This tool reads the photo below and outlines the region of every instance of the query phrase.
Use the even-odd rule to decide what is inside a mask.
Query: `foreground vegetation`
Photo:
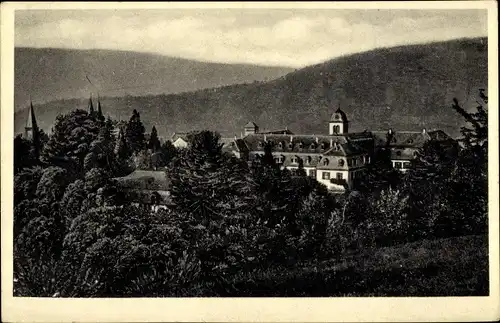
[[[467,113],[455,101],[453,107],[472,127],[462,129],[463,145],[430,141],[419,151],[410,171],[403,175],[392,168],[386,149],[381,150],[364,180],[342,196],[331,195],[323,185],[305,175],[301,169],[294,173],[279,168],[274,162],[271,145],[266,145],[264,157],[251,165],[224,152],[217,133],[206,131],[190,133],[190,148],[178,151],[168,142],[161,144],[154,129],[147,135],[138,112],[134,110],[129,122],[121,128],[113,120],[104,118],[101,109],[88,111],[77,110],[57,118],[54,130],[48,137],[36,136],[30,141],[15,137],[14,236],[14,294],[21,296],[98,297],[157,296],[256,296],[483,295],[488,294],[487,227],[487,128],[486,96],[480,91],[481,104],[475,113]],[[171,197],[175,205],[167,210],[152,211],[150,207],[130,205],[121,195],[112,177],[128,174],[134,169],[157,169],[165,166],[171,182]],[[111,130],[120,128],[116,138]]]

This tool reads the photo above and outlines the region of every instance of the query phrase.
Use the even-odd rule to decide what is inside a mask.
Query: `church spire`
[[[38,128],[36,119],[35,116],[34,109],[31,99],[30,102],[30,107],[28,113],[28,117],[27,122],[25,128],[25,136],[27,139],[31,139],[35,136],[35,132],[38,132]]]
[[[101,103],[99,98],[99,94],[98,97],[98,102],[97,117],[102,121],[106,120],[105,119],[105,118],[102,111]]]
[[[36,119],[34,111],[34,108],[31,99],[30,100],[30,107],[28,113],[28,117],[25,128],[25,136],[27,140],[31,140],[32,142],[32,146],[33,152],[36,158],[40,157],[39,156],[40,150],[40,141],[39,130]]]
[[[88,106],[89,114],[92,115],[93,115],[95,111],[94,110],[92,99],[92,95],[91,94],[88,102]]]

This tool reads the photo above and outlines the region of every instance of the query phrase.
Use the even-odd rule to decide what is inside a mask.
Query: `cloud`
[[[325,11],[302,10],[293,12],[265,11],[258,12],[225,10],[217,12],[213,11],[155,12],[147,11],[135,12],[105,11],[86,12],[44,13],[27,12],[16,15],[15,46],[36,47],[55,47],[85,49],[97,48],[140,51],[200,60],[233,63],[244,63],[300,67],[343,55],[375,48],[467,37],[487,36],[486,12],[470,11],[435,11],[421,12],[398,10],[379,12],[329,10]]]

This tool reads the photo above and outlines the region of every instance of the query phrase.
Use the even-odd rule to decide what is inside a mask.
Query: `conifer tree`
[[[133,153],[137,153],[145,148],[145,130],[144,126],[141,121],[139,112],[134,109],[131,117],[126,127],[125,134],[126,139],[130,149]]]
[[[120,129],[118,135],[114,151],[116,157],[119,162],[125,162],[131,155],[131,151],[130,151],[124,134],[122,129]]]
[[[158,137],[157,131],[155,126],[153,126],[151,132],[148,145],[148,149],[149,149],[154,153],[161,149],[161,144]]]
[[[98,100],[98,107],[97,114],[97,118],[103,125],[105,121],[106,120],[103,114],[100,100]]]

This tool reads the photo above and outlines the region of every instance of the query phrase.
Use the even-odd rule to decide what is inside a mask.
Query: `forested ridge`
[[[134,108],[139,112],[147,129],[155,125],[160,137],[170,138],[173,132],[185,132],[203,129],[217,131],[223,136],[239,135],[247,122],[254,121],[263,129],[278,129],[287,127],[297,134],[324,134],[327,130],[327,123],[333,111],[340,106],[350,119],[350,131],[381,130],[392,128],[396,131],[408,130],[413,131],[440,129],[455,137],[460,135],[459,131],[464,119],[446,107],[456,97],[467,111],[473,111],[476,103],[472,98],[478,88],[488,88],[487,38],[476,38],[390,48],[384,48],[338,58],[319,64],[303,68],[271,80],[208,88],[194,91],[185,86],[181,89],[186,93],[142,94],[136,92],[123,95],[101,93],[101,100],[106,107],[105,112],[115,119],[126,119]],[[47,133],[51,128],[58,113],[67,113],[75,107],[85,107],[89,93],[79,95],[85,99],[67,99],[36,105],[40,125]],[[20,110],[15,117],[15,131],[22,131],[27,117],[27,110]],[[179,76],[174,74],[169,82],[177,84]],[[131,72],[131,78],[138,78]],[[96,89],[88,89],[95,94]]]

